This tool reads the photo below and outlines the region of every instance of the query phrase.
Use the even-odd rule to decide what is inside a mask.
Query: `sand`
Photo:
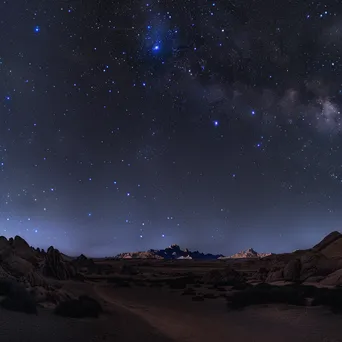
[[[34,315],[29,315],[0,309],[0,341],[9,342],[37,342],[41,341],[56,342],[95,342],[99,341],[132,342],[142,341],[151,342],[170,342],[170,340],[137,316],[119,308],[112,309],[110,314],[97,319],[74,319],[59,317],[54,315],[51,310],[39,309],[38,316]]]
[[[236,342],[335,342],[342,342],[341,316],[337,316],[322,308],[305,308],[274,305],[267,307],[251,307],[241,311],[228,311],[223,300],[215,299],[210,299],[203,302],[193,302],[189,296],[182,296],[176,291],[171,292],[167,289],[136,288],[132,289],[113,288],[106,286],[97,286],[97,293],[114,305],[126,309],[140,317],[163,334],[175,341],[188,342],[205,342],[212,341],[219,342],[223,341]]]

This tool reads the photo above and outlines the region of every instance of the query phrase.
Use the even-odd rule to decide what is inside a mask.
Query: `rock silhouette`
[[[58,250],[51,246],[48,249],[45,257],[43,269],[43,273],[45,276],[55,278],[61,280],[65,280],[69,279],[75,275],[75,273],[72,266],[63,260],[61,254]]]

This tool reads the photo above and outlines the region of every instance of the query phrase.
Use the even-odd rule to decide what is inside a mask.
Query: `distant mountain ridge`
[[[198,251],[191,251],[187,249],[182,250],[179,245],[174,244],[164,249],[158,250],[151,249],[147,251],[137,252],[122,253],[116,256],[116,258],[121,259],[182,259],[186,260],[190,259],[209,260],[214,260],[224,256],[221,254],[216,255],[208,253],[209,254],[202,253]]]
[[[231,256],[227,257],[221,257],[218,259],[238,259],[255,258],[261,258],[272,255],[272,253],[260,253],[256,252],[253,248],[250,248],[245,251],[242,251],[235,254]]]
[[[179,245],[174,244],[164,249],[158,250],[151,249],[147,251],[136,252],[122,253],[116,256],[117,259],[182,259],[186,260],[190,259],[205,260],[213,260],[218,259],[222,260],[226,259],[261,258],[271,255],[271,253],[257,253],[254,249],[250,248],[245,251],[240,252],[228,257],[221,254],[209,254],[202,253],[198,251],[191,251],[187,249],[182,250]]]

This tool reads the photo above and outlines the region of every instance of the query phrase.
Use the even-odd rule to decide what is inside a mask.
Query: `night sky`
[[[22,235],[33,246],[47,247],[52,244],[68,254],[114,255],[120,252],[165,247],[173,243],[199,251],[229,254],[251,247],[260,252],[280,252],[309,247],[328,233],[342,228],[342,38],[342,4],[340,0],[318,1],[265,1],[125,0],[112,1],[85,0],[5,0],[0,3],[0,170],[0,234],[7,236]]]

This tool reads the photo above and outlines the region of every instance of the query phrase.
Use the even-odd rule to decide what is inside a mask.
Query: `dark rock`
[[[192,297],[192,301],[196,301],[199,302],[204,301],[204,297],[199,295],[197,296]]]
[[[23,259],[28,261],[34,264],[37,260],[37,258],[34,251],[28,244],[24,239],[19,236],[15,236],[12,246],[16,255]]]
[[[119,272],[120,274],[127,275],[137,275],[138,273],[138,272],[136,268],[130,265],[124,264],[123,264],[120,269]]]
[[[312,249],[314,252],[318,252],[321,251],[337,240],[341,238],[342,238],[342,234],[336,231],[334,231],[326,236],[322,241],[315,245]]]
[[[235,270],[229,267],[227,267],[223,270],[212,270],[205,275],[203,279],[204,283],[211,284],[215,286],[234,286],[240,283],[246,282],[245,281],[245,279],[242,274]]]
[[[300,280],[304,281],[309,278],[315,276],[326,276],[331,273],[335,271],[339,259],[329,259],[319,252],[315,253],[316,252],[308,252],[300,258],[301,265],[301,269]]]
[[[0,279],[0,295],[3,295],[7,297],[0,303],[2,307],[9,310],[22,312],[32,314],[37,314],[37,310],[36,305],[34,298],[23,286],[16,282],[6,279]]]
[[[60,252],[56,249],[51,246],[48,250],[45,257],[43,269],[43,274],[46,276],[55,278],[61,280],[66,280],[71,278],[75,275],[75,271],[71,264],[63,260]]]
[[[283,273],[284,280],[289,281],[295,282],[299,280],[300,279],[301,267],[301,263],[299,259],[295,259],[290,261],[289,262],[285,267]]]
[[[283,280],[284,278],[283,268],[275,267],[269,272],[269,274],[267,276],[266,280],[265,280],[267,283],[272,282]]]
[[[78,318],[89,317],[98,318],[99,314],[103,312],[101,305],[94,299],[87,296],[80,296],[79,299],[70,300],[62,302],[55,308],[55,314],[60,316]]]
[[[195,295],[196,293],[196,291],[192,288],[187,288],[183,291],[182,295]]]

